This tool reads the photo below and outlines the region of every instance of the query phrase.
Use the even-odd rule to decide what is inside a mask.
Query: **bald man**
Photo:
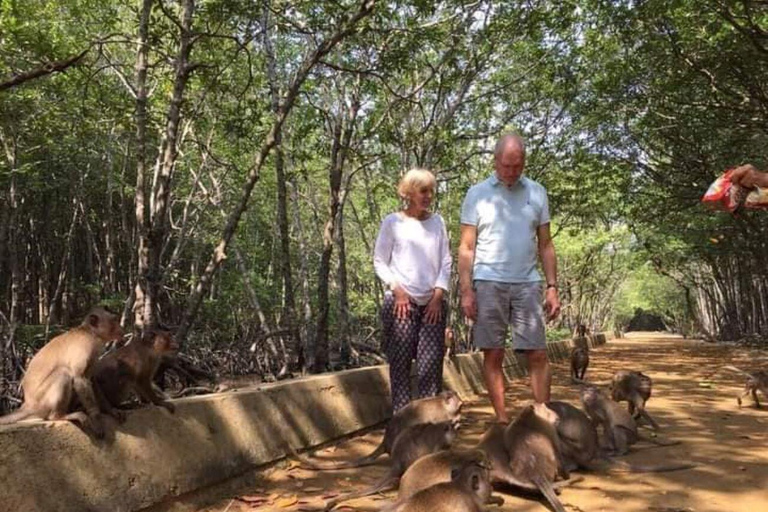
[[[461,235],[458,263],[462,309],[466,317],[474,321],[474,344],[484,352],[484,378],[498,422],[505,423],[509,421],[504,402],[504,380],[502,369],[508,325],[513,329],[513,349],[526,355],[534,401],[542,403],[550,400],[551,373],[546,352],[545,324],[541,296],[544,290],[547,319],[553,319],[561,312],[558,295],[556,254],[550,233],[550,220],[547,193],[543,186],[523,175],[526,154],[524,140],[516,134],[505,134],[497,141],[494,153],[494,174],[469,189],[463,203],[461,213]],[[537,257],[541,258],[545,278],[544,285],[536,267]]]

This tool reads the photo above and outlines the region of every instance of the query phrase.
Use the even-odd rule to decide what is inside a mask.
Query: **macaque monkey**
[[[287,450],[304,464],[313,469],[328,469],[332,470],[370,465],[380,456],[385,453],[391,453],[393,445],[400,434],[407,427],[423,423],[440,423],[446,421],[458,423],[461,417],[460,413],[463,402],[455,392],[445,391],[434,397],[429,397],[415,400],[396,412],[386,426],[384,437],[378,447],[371,453],[363,457],[351,461],[337,462],[314,462],[287,446]]]
[[[737,398],[737,402],[740,408],[741,407],[743,398],[751,393],[756,408],[761,408],[761,405],[759,401],[757,391],[760,390],[767,399],[768,397],[768,371],[762,370],[750,373],[730,365],[723,368],[725,368],[745,375],[747,378],[744,392]]]
[[[450,482],[438,483],[416,493],[406,500],[398,502],[382,510],[389,512],[482,512],[486,503],[500,504],[504,501],[499,497],[491,498],[492,489],[489,479],[489,471],[487,467],[476,463],[469,463],[452,469]]]
[[[79,326],[55,337],[38,351],[32,359],[21,382],[24,398],[24,402],[19,410],[0,418],[0,424],[7,424],[30,418],[46,420],[70,420],[85,430],[90,430],[96,438],[103,438],[104,430],[100,410],[90,378],[97,358],[107,343],[122,338],[123,332],[119,324],[119,317],[100,306],[91,310]],[[85,411],[70,412],[75,399],[82,405]]]
[[[560,438],[563,457],[568,470],[575,470],[579,468],[595,471],[614,471],[640,473],[649,472],[663,472],[680,470],[695,467],[695,465],[688,463],[670,463],[656,466],[634,464],[607,458],[602,454],[600,449],[597,430],[594,424],[584,412],[569,403],[554,401],[548,403],[547,407],[554,411],[557,415],[556,429]]]
[[[573,382],[578,383],[584,383],[584,377],[588,367],[590,359],[588,347],[574,347],[571,353],[571,377]]]
[[[645,404],[650,397],[652,392],[652,382],[651,378],[641,372],[622,370],[614,374],[610,388],[612,399],[617,402],[628,401],[628,411],[637,422],[641,418],[648,422],[655,430],[661,429],[656,422],[648,413],[645,408]]]
[[[389,471],[376,483],[364,490],[346,493],[326,502],[325,511],[330,510],[342,502],[397,488],[401,477],[412,464],[425,456],[449,448],[457,436],[457,425],[449,421],[438,423],[427,423],[410,426],[404,429],[395,441],[391,453],[391,463]]]
[[[505,430],[505,444],[510,457],[509,468],[516,481],[522,482],[526,488],[538,490],[547,500],[556,512],[566,512],[552,485],[559,475],[567,480],[570,476],[562,455],[560,440],[554,425],[558,422],[556,413],[543,404],[534,404],[525,408],[521,413]]]
[[[614,455],[624,455],[629,451],[629,447],[641,439],[662,446],[669,446],[679,443],[675,441],[663,441],[645,436],[639,433],[636,422],[628,412],[616,402],[610,399],[596,387],[584,387],[581,392],[581,400],[586,412],[596,425],[602,425],[608,448]]]
[[[166,408],[171,414],[175,410],[173,405],[153,387],[153,378],[163,358],[175,355],[178,350],[178,344],[169,331],[152,329],[145,332],[142,337],[108,354],[96,363],[94,371],[94,381],[102,410],[107,411],[120,407],[133,391],[144,401]]]

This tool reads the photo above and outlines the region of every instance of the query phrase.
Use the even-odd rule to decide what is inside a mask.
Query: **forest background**
[[[412,166],[433,169],[440,180],[435,208],[446,220],[454,254],[457,247],[459,207],[468,187],[490,175],[493,141],[506,130],[521,132],[528,144],[527,174],[548,188],[558,260],[562,316],[548,328],[550,338],[568,337],[580,323],[594,330],[625,329],[644,315],[657,315],[671,331],[712,340],[738,340],[763,344],[768,320],[768,255],[764,214],[748,212],[737,217],[705,210],[699,200],[710,183],[726,169],[748,161],[765,169],[768,128],[768,4],[755,1],[397,1],[87,0],[0,0],[0,369],[4,410],[9,407],[28,357],[54,335],[78,321],[93,304],[106,304],[122,314],[128,333],[160,323],[175,328],[188,364],[211,375],[251,374],[265,380],[379,362],[381,287],[372,270],[372,248],[382,217],[401,206],[394,189],[401,174]],[[448,298],[457,351],[470,349],[454,286]]]

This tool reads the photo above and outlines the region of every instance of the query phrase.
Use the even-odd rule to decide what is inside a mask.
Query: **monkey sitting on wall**
[[[94,383],[97,388],[97,395],[102,410],[109,411],[113,408],[119,408],[129,398],[131,390],[142,400],[165,408],[173,414],[175,407],[153,387],[153,378],[161,362],[164,357],[172,357],[178,352],[178,344],[168,330],[152,329],[145,332],[142,337],[118,349],[99,360],[94,370]]]
[[[8,424],[30,418],[46,420],[65,420],[72,421],[85,430],[90,430],[98,439],[104,435],[101,413],[90,378],[99,355],[108,342],[122,338],[123,332],[119,324],[118,316],[101,307],[96,307],[91,310],[79,326],[55,337],[38,351],[30,362],[21,383],[25,401],[19,410],[0,418],[0,424]],[[72,412],[70,407],[76,399],[86,410]]]

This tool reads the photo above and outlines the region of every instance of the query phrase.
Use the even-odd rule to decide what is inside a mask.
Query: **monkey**
[[[648,422],[654,430],[660,430],[658,423],[650,416],[645,407],[646,402],[650,398],[652,390],[652,381],[650,377],[640,372],[635,371],[621,370],[614,375],[610,386],[611,393],[611,397],[615,402],[628,401],[628,411],[637,422],[641,418]]]
[[[740,373],[746,376],[747,378],[744,391],[737,399],[738,406],[742,408],[742,399],[751,393],[756,408],[760,409],[762,407],[758,398],[757,390],[760,390],[767,399],[768,397],[768,371],[764,370],[760,370],[752,373],[742,370],[734,366],[729,365],[723,367],[723,368]]]
[[[574,347],[571,353],[571,377],[573,382],[578,383],[582,383],[589,364],[590,357],[588,348],[584,347]]]
[[[588,333],[588,328],[583,324],[579,324],[577,328],[577,333],[578,337],[586,337]]]
[[[169,331],[160,329],[149,329],[140,338],[106,355],[96,363],[93,379],[102,411],[120,407],[133,391],[144,401],[166,408],[172,414],[176,408],[153,387],[153,378],[163,358],[172,357],[178,352],[178,344]]]
[[[364,490],[344,494],[326,502],[325,511],[330,510],[341,502],[374,494],[380,492],[397,488],[401,476],[411,465],[422,457],[450,447],[457,435],[457,425],[450,421],[436,423],[423,423],[404,428],[393,444],[391,455],[391,464],[387,473],[376,483]]]
[[[386,512],[482,512],[484,503],[498,503],[499,498],[491,498],[492,487],[489,478],[489,468],[475,462],[469,462],[452,468],[450,481],[436,484],[419,491],[403,501],[399,501],[381,510]]]
[[[90,378],[97,358],[107,343],[121,339],[123,335],[118,316],[102,307],[95,307],[87,315],[81,325],[53,338],[37,352],[30,362],[21,383],[25,401],[19,410],[0,418],[0,424],[8,424],[29,418],[36,418],[44,420],[69,420],[99,438],[104,438],[103,420]],[[75,398],[81,403],[85,411],[70,411]]]
[[[311,469],[322,470],[332,470],[357,467],[373,464],[377,458],[385,453],[391,453],[394,442],[402,431],[409,426],[424,423],[439,423],[445,421],[458,422],[461,417],[460,413],[463,402],[455,392],[445,391],[434,397],[429,397],[415,400],[395,413],[386,426],[383,439],[374,451],[367,455],[351,461],[333,462],[314,461],[298,452],[289,446],[285,446],[287,450],[304,465]]]
[[[525,488],[538,490],[547,500],[556,512],[566,512],[552,485],[558,476],[568,480],[570,476],[562,456],[559,437],[554,426],[557,420],[557,415],[543,404],[534,404],[525,408],[517,418],[506,428],[504,438],[507,451],[509,455],[509,467],[516,480],[525,483]]]
[[[616,455],[623,455],[627,453],[630,446],[641,439],[662,446],[678,445],[678,441],[663,441],[645,436],[638,432],[637,424],[628,411],[622,408],[618,403],[611,400],[597,388],[592,386],[582,388],[580,397],[585,410],[594,423],[601,425],[611,454]]]
[[[696,466],[688,463],[649,466],[632,464],[607,458],[601,453],[597,430],[594,424],[584,412],[570,404],[565,402],[554,401],[548,403],[547,407],[555,412],[557,416],[555,427],[560,438],[563,456],[567,469],[571,471],[581,468],[593,471],[615,471],[639,473],[644,472],[660,472],[673,471],[692,468]]]
[[[533,486],[517,479],[511,472],[509,465],[509,456],[504,443],[504,436],[505,426],[495,423],[488,429],[474,448],[470,449],[455,449],[445,450],[420,458],[401,476],[398,496],[398,500],[403,501],[419,491],[435,484],[450,481],[452,467],[472,462],[488,466],[490,470],[490,479],[492,483],[503,483],[527,490],[536,490]],[[554,483],[553,487],[558,491],[562,486],[574,483],[576,479]]]

